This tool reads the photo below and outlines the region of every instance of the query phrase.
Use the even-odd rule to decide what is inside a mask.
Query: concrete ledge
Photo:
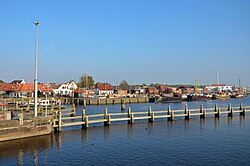
[[[36,136],[49,134],[52,133],[53,129],[52,124],[44,124],[42,125],[28,125],[12,127],[2,128],[0,130],[0,142],[2,141],[6,141],[11,140],[24,138]]]

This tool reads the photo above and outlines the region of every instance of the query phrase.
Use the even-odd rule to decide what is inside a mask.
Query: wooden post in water
[[[110,125],[111,123],[111,116],[112,115],[108,114],[107,121],[107,125]]]
[[[107,121],[104,121],[104,125],[108,125],[108,114],[108,110],[109,109],[105,108],[104,115],[104,119],[106,119]]]
[[[84,98],[83,103],[84,109],[86,109],[86,100]]]
[[[151,116],[152,112],[152,109],[150,105],[148,108],[148,116]],[[151,122],[151,118],[150,119],[149,117],[148,122]]]
[[[150,122],[154,122],[154,111],[153,113],[152,111],[151,116]]]
[[[168,117],[168,120],[171,120],[171,110],[170,105],[168,105],[168,108],[167,115],[169,115],[170,117]]]
[[[171,118],[170,118],[172,122],[174,119],[174,113],[175,112],[171,111]]]
[[[242,103],[240,103],[240,107],[239,110],[243,111],[239,113],[241,114],[239,115],[245,115],[245,107],[243,107]]]
[[[186,103],[185,108],[185,115],[186,113],[185,119],[187,119],[187,121],[190,117],[190,112],[188,108],[188,105]]]
[[[109,109],[105,108],[104,118],[108,120],[104,122],[104,125],[110,125],[111,123],[111,117],[109,113],[108,115],[108,110]]]
[[[205,118],[205,111],[203,107],[203,105],[201,105],[200,108],[200,118]]]
[[[125,100],[123,99],[121,99],[121,110],[125,110],[126,106],[125,105]]]
[[[128,120],[128,123],[131,123],[131,108],[129,106],[128,108],[128,112],[127,117],[130,118],[130,120]]]
[[[239,110],[243,110],[243,106],[241,102],[240,104],[240,106]]]
[[[215,117],[218,117],[218,106],[219,105],[215,104],[214,113],[215,111]]]
[[[70,117],[74,117],[76,113],[76,108],[74,102],[72,105],[72,111],[71,109]]]
[[[134,115],[135,114],[131,113],[131,117],[130,122],[132,125],[134,122]]]
[[[84,108],[82,111],[82,122],[85,122],[86,112]],[[86,127],[85,126],[85,124],[82,124],[82,128]]]
[[[233,116],[233,112],[230,102],[228,105],[228,116]]]
[[[215,117],[219,117],[220,115],[220,109],[216,103],[215,106],[215,111],[214,109],[215,113]]]
[[[88,120],[89,122],[88,116],[85,116],[85,122],[84,127],[87,128],[89,127]]]
[[[58,131],[60,132],[61,131],[62,119],[62,115],[60,106],[59,105],[58,118]]]

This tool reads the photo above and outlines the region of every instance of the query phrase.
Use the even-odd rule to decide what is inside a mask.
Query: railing
[[[63,112],[59,110],[56,119],[54,119],[54,127],[57,131],[61,131],[61,128],[65,126],[71,126],[82,125],[83,128],[88,128],[89,124],[104,123],[104,125],[109,125],[113,122],[118,121],[126,121],[131,124],[135,122],[135,120],[140,120],[145,119],[152,123],[156,119],[165,118],[169,120],[173,120],[178,117],[183,117],[186,119],[196,116],[195,117],[205,118],[208,116],[215,115],[213,116],[218,117],[223,114],[228,114],[228,116],[233,116],[235,112],[241,114],[239,115],[244,115],[248,112],[250,112],[250,106],[244,106],[241,104],[237,107],[233,107],[229,103],[227,108],[220,108],[216,103],[214,108],[204,108],[202,104],[199,109],[189,109],[187,105],[186,105],[184,110],[171,110],[169,105],[167,110],[159,110],[153,111],[150,105],[148,111],[142,112],[132,112],[129,106],[127,113],[108,113],[108,109],[106,108],[103,114],[86,115],[86,111],[84,108],[82,111],[82,115],[73,117],[62,117]],[[67,121],[71,120],[71,122]]]
[[[66,118],[68,119],[73,118],[71,119],[76,119],[79,117],[75,117],[76,111],[75,105],[73,103],[71,108],[64,108],[61,106],[54,106],[52,103],[52,105],[45,107],[47,106],[43,106],[39,105],[38,108],[38,113],[39,117],[46,117],[54,119],[58,119],[56,120],[58,121],[59,113],[64,116],[71,116]],[[29,106],[30,105],[20,107],[17,103],[15,106],[16,107],[8,108],[4,109],[0,111],[0,112],[4,112],[11,111],[11,119],[19,120],[19,124],[22,125],[23,125],[24,119],[26,119],[26,121],[30,120],[34,118],[34,108]],[[54,121],[53,125],[55,123]]]

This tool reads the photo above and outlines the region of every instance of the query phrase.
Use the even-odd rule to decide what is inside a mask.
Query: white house
[[[61,84],[54,83],[50,84],[50,85],[53,90],[53,91],[56,95],[63,96],[73,96],[73,93],[76,88],[77,90],[77,84],[73,81],[69,82],[68,82]]]
[[[95,94],[101,96],[102,95],[107,96],[108,95],[112,95],[114,92],[113,88],[109,85],[101,85],[103,84],[96,86],[97,87],[93,90],[95,90]]]

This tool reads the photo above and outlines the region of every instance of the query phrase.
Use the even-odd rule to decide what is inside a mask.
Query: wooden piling
[[[228,105],[228,116],[233,116],[233,110],[230,103]]]
[[[171,120],[171,111],[170,105],[168,105],[167,115],[169,115],[170,117],[168,117],[168,120]]]
[[[83,99],[83,104],[85,110],[86,108],[86,101],[87,100]]]
[[[62,115],[60,106],[59,105],[58,118],[58,131],[60,132],[61,131],[62,121]]]
[[[89,127],[88,120],[89,122],[88,116],[85,116],[85,122],[84,127],[87,128]]]
[[[134,122],[134,115],[135,114],[131,113],[130,123],[133,124]]]
[[[127,117],[130,118],[130,120],[128,120],[128,123],[131,123],[131,108],[129,106],[128,108],[128,112]]]
[[[85,122],[86,112],[84,108],[82,111],[82,122]],[[86,127],[84,126],[86,125],[82,124],[82,128]]]
[[[109,109],[105,108],[104,119],[106,119],[106,121],[104,123],[105,127],[106,126],[111,124],[111,116],[112,115],[108,114],[108,110]]]
[[[150,122],[154,122],[154,112],[151,112],[151,115]]]
[[[107,121],[104,121],[104,125],[108,125],[108,114],[108,110],[109,109],[105,108],[104,115],[104,119],[106,119]]]
[[[173,121],[174,119],[174,113],[175,112],[171,111],[171,115],[170,120]]]
[[[215,117],[219,117],[219,109],[217,104],[215,104],[215,110],[214,108],[215,116]]]
[[[126,106],[125,105],[125,100],[123,98],[121,101],[121,110],[125,110]]]
[[[246,108],[242,105],[244,104],[240,103],[240,107],[239,110],[241,110],[240,115],[245,115],[245,112]]]
[[[152,112],[152,107],[150,105],[148,108],[148,116],[151,116]],[[149,117],[148,122],[151,122],[151,119]]]
[[[70,117],[74,117],[76,113],[76,108],[74,102],[72,105],[72,111],[71,109]]]
[[[185,108],[185,115],[186,113],[185,119],[189,119],[190,117],[190,112],[188,108],[188,105],[186,103]]]
[[[107,125],[110,125],[111,123],[111,116],[112,115],[108,114],[107,119]]]
[[[203,105],[201,105],[200,108],[200,118],[205,118],[205,110],[203,109]]]

